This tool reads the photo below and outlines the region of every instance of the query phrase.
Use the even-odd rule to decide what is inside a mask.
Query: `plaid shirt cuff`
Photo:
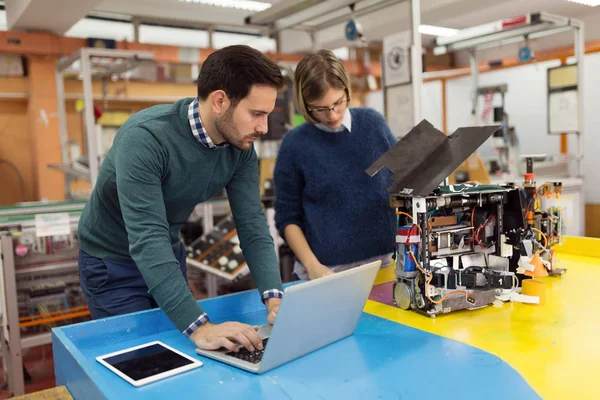
[[[188,337],[197,329],[204,323],[209,321],[209,319],[206,313],[203,313],[203,314],[199,316],[197,320],[192,323],[183,333],[186,337]]]
[[[282,298],[283,296],[283,292],[279,290],[275,289],[270,289],[272,290],[268,290],[262,293],[262,298],[263,304],[267,298]]]

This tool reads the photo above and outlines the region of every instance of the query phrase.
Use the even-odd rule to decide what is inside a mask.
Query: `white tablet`
[[[96,357],[96,360],[113,372],[131,384],[137,387],[141,386],[202,366],[202,362],[170,347],[159,341],[152,342]]]

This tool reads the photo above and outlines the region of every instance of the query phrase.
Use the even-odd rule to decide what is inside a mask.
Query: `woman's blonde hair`
[[[294,95],[297,107],[300,112],[306,121],[315,124],[320,122],[309,112],[308,105],[312,102],[317,101],[323,97],[329,88],[345,90],[348,102],[351,96],[350,80],[343,64],[331,51],[323,49],[304,57],[297,66],[294,78]]]

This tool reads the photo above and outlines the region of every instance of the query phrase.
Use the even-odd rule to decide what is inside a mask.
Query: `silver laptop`
[[[218,350],[208,350],[196,349],[196,353],[228,364],[250,372],[260,374],[312,352],[353,334],[371,290],[381,264],[380,260],[314,280],[294,285],[286,288],[275,323],[261,326],[258,333],[263,340],[263,351],[250,352],[244,348],[240,348],[238,352],[232,352],[226,349]]]

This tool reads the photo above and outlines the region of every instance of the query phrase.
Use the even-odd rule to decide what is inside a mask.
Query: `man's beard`
[[[231,145],[241,151],[245,151],[251,148],[251,143],[247,143],[246,140],[254,137],[258,138],[261,134],[255,133],[240,137],[239,131],[235,125],[233,118],[233,112],[234,110],[231,106],[222,117],[217,117],[215,121],[215,127],[220,136]]]

